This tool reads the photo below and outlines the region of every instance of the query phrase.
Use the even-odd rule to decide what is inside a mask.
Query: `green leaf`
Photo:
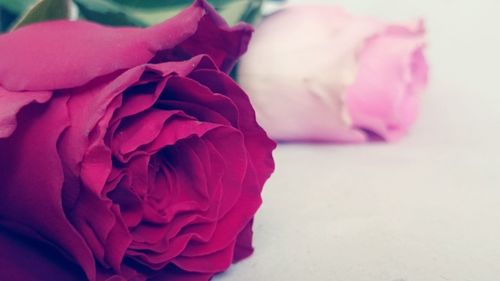
[[[25,14],[20,17],[14,27],[14,29],[27,25],[32,23],[58,19],[69,19],[71,12],[71,4],[70,0],[40,0],[29,9]]]
[[[81,16],[89,20],[109,25],[117,25],[148,26],[156,24],[165,20],[175,15],[192,3],[192,0],[173,0],[169,1],[165,0],[160,1],[158,0],[74,0],[79,8]],[[260,9],[263,0],[211,0],[210,3],[214,6],[231,25],[242,20],[249,20],[253,19]]]
[[[17,15],[21,14],[22,13],[35,3],[38,1],[34,0],[1,0],[0,3],[0,7],[4,8],[4,9],[12,14]]]
[[[190,5],[193,3],[193,0],[160,0],[162,1],[156,0],[108,0],[118,4],[130,7],[143,8],[147,8],[152,9],[150,8],[172,7],[175,9],[181,9]],[[240,1],[242,0],[209,0],[207,1],[215,7],[223,6],[231,2]]]
[[[97,22],[108,25],[121,26],[127,25],[138,26],[146,26],[146,24],[133,16],[131,13],[119,5],[111,1],[101,0],[74,0],[79,9],[80,16],[88,20]]]
[[[259,21],[262,15],[262,7],[264,0],[255,0],[257,1],[252,1],[252,4],[248,7],[247,11],[243,15],[241,19],[246,22],[248,23],[255,24]]]
[[[171,1],[166,0],[162,1],[154,0],[108,0],[110,1],[123,6],[144,9],[150,9],[170,7],[174,9],[181,7],[185,7],[189,5],[194,1],[190,0],[169,0]]]
[[[143,5],[140,5],[133,2],[106,0],[75,0],[75,2],[79,8],[81,15],[86,19],[104,24],[119,26],[127,25],[138,26],[149,26],[163,21],[177,14],[185,6],[177,4],[177,0],[173,3],[168,1],[144,1]]]
[[[1,7],[0,8],[0,33],[1,33],[8,30],[8,28],[12,23],[15,19],[15,15],[14,15],[5,9]]]
[[[262,4],[262,0],[238,0],[236,1],[228,1],[223,5],[219,6],[215,6],[218,11],[226,20],[231,26],[241,21],[252,23],[260,12],[260,8]]]

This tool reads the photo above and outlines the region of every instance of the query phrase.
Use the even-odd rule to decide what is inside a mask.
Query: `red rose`
[[[197,1],[194,5],[165,23],[146,29],[105,27],[86,22],[57,21],[31,25],[0,37],[0,222],[0,280],[208,280],[216,273],[225,270],[233,262],[251,254],[251,221],[260,204],[262,186],[273,170],[272,151],[275,145],[258,125],[246,94],[225,73],[245,50],[251,34],[251,28],[244,24],[229,28],[205,1]]]

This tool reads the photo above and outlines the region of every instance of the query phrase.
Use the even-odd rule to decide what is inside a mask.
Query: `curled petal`
[[[251,163],[255,168],[257,172],[258,181],[261,187],[274,170],[274,162],[272,156],[272,152],[276,146],[275,142],[268,138],[267,134],[257,123],[255,116],[255,112],[248,97],[245,93],[230,77],[223,73],[209,70],[196,70],[189,76],[208,88],[215,93],[219,93],[229,98],[234,103],[238,110],[238,127],[244,135],[245,139],[245,143],[247,148]]]
[[[427,82],[427,64],[423,52],[425,45],[425,31],[422,21],[414,25],[406,26],[389,26],[368,40],[359,55],[359,68],[356,80],[347,90],[346,99],[353,126],[371,132],[384,139],[393,140],[401,138],[416,120],[419,106],[420,92],[425,86]]]
[[[52,93],[47,91],[35,92],[15,92],[9,91],[0,86],[0,138],[9,137],[14,131],[17,125],[16,116],[19,111],[24,107],[29,104],[33,102],[40,103],[44,103],[50,100]]]

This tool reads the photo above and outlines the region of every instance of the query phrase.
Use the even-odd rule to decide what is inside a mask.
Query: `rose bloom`
[[[256,110],[259,122],[274,139],[288,141],[317,141],[362,142],[375,139],[395,140],[404,135],[417,117],[420,94],[427,81],[427,67],[423,52],[425,31],[421,22],[408,25],[391,25],[374,19],[351,16],[339,8],[326,5],[312,6],[299,6],[285,8],[267,17],[257,28],[247,54],[243,57],[239,70],[240,83],[250,96]]]
[[[272,151],[275,145],[256,122],[254,112],[246,95],[226,73],[246,49],[252,30],[244,24],[230,28],[205,1],[198,1],[174,18],[151,28],[112,28],[86,22],[55,21],[31,25],[0,37],[0,280],[193,280],[208,280],[216,273],[226,270],[230,264],[252,254],[252,219],[261,202],[261,188],[273,170]]]

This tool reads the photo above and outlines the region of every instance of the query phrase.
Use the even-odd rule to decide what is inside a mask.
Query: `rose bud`
[[[284,141],[313,141],[362,142],[375,139],[396,140],[405,134],[416,118],[419,105],[419,94],[427,83],[427,65],[423,54],[425,31],[421,22],[410,25],[391,25],[369,18],[354,17],[335,7],[326,6],[289,6],[267,17],[257,28],[247,53],[242,59],[239,69],[239,81],[248,94],[256,110],[259,122],[274,139]]]
[[[252,254],[252,219],[261,203],[261,189],[274,168],[271,152],[275,145],[257,123],[248,97],[226,73],[245,50],[252,31],[246,23],[230,28],[206,2],[199,0],[177,16],[161,24],[145,29],[127,27],[113,28],[82,21],[54,21],[30,25],[0,36],[0,247],[0,280],[170,280],[210,280],[216,273],[226,270],[230,264]]]

